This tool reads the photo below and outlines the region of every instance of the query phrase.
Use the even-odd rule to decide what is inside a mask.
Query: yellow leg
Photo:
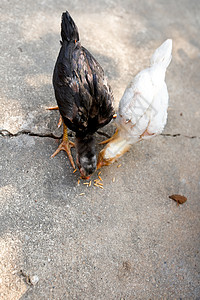
[[[73,147],[75,147],[75,144],[72,142],[68,140],[67,127],[63,122],[63,138],[61,143],[58,147],[56,151],[53,153],[51,157],[54,157],[62,150],[66,151],[67,154],[73,168],[75,169],[75,165],[72,157],[70,148]]]
[[[113,136],[110,138],[106,140],[99,143],[101,145],[108,143],[114,139],[117,135],[118,134],[118,130],[117,128]]]

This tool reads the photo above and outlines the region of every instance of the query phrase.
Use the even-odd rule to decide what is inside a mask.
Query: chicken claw
[[[62,116],[60,116],[57,126],[59,129],[62,124]],[[53,106],[55,107],[49,107],[45,109],[49,110],[59,110],[58,106]]]
[[[53,106],[55,107],[51,107],[45,108],[48,110],[58,110],[59,109],[58,106]]]
[[[75,169],[75,165],[72,157],[70,148],[73,147],[75,147],[75,144],[72,142],[68,140],[67,127],[63,122],[63,139],[61,143],[58,147],[56,151],[50,156],[53,157],[54,157],[62,150],[66,151],[67,154],[73,168]]]
[[[62,116],[60,116],[57,126],[57,128],[61,128],[60,127],[62,124]]]

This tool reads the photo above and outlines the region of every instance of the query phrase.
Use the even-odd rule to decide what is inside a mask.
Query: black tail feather
[[[73,20],[67,10],[66,12],[62,14],[61,31],[61,33],[62,41],[66,41],[69,42],[74,40],[79,41],[79,35],[77,27]]]

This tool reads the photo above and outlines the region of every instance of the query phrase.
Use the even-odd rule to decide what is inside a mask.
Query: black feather
[[[76,132],[76,135],[79,139],[82,138],[86,144],[87,140],[86,136],[94,134],[99,128],[110,122],[114,113],[113,104],[113,96],[112,91],[105,78],[103,69],[87,49],[81,46],[79,39],[78,29],[68,12],[62,14],[61,34],[63,42],[55,65],[53,77],[53,84],[55,92],[55,95],[63,120],[67,127]]]
[[[61,31],[61,32],[62,41],[66,41],[69,42],[73,40],[79,41],[79,37],[78,30],[73,20],[67,10],[66,12],[62,14]]]

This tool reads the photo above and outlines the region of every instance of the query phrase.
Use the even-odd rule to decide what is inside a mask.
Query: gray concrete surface
[[[1,89],[0,93],[1,101],[0,124],[1,136],[0,219],[0,299],[46,299],[196,299],[200,299],[199,280],[199,237],[200,163],[199,152],[200,142],[199,127],[200,107],[199,103],[200,89],[200,43],[199,39],[200,23],[200,4],[199,0],[165,1],[119,1],[105,0],[97,1],[29,1],[8,1],[2,0],[0,5],[1,43],[0,71]],[[136,73],[148,65],[149,59],[155,48],[167,38],[173,38],[173,60],[167,72],[167,83],[170,96],[169,119],[163,135],[151,140],[137,144],[115,164],[101,170],[105,189],[100,189],[94,186],[77,185],[78,173],[73,174],[65,153],[61,153],[53,159],[49,157],[57,147],[61,131],[55,128],[59,113],[45,111],[46,107],[55,103],[51,82],[52,72],[59,48],[60,30],[60,15],[66,8],[70,11],[79,28],[82,44],[90,50],[103,66],[114,91],[116,106],[127,84]],[[181,206],[177,206],[168,196],[176,193],[185,195],[189,200]],[[104,129],[104,133],[113,133],[113,127],[111,123]],[[34,275],[39,281],[31,284]],[[103,136],[97,135],[99,141]],[[95,173],[92,179],[98,178]]]

